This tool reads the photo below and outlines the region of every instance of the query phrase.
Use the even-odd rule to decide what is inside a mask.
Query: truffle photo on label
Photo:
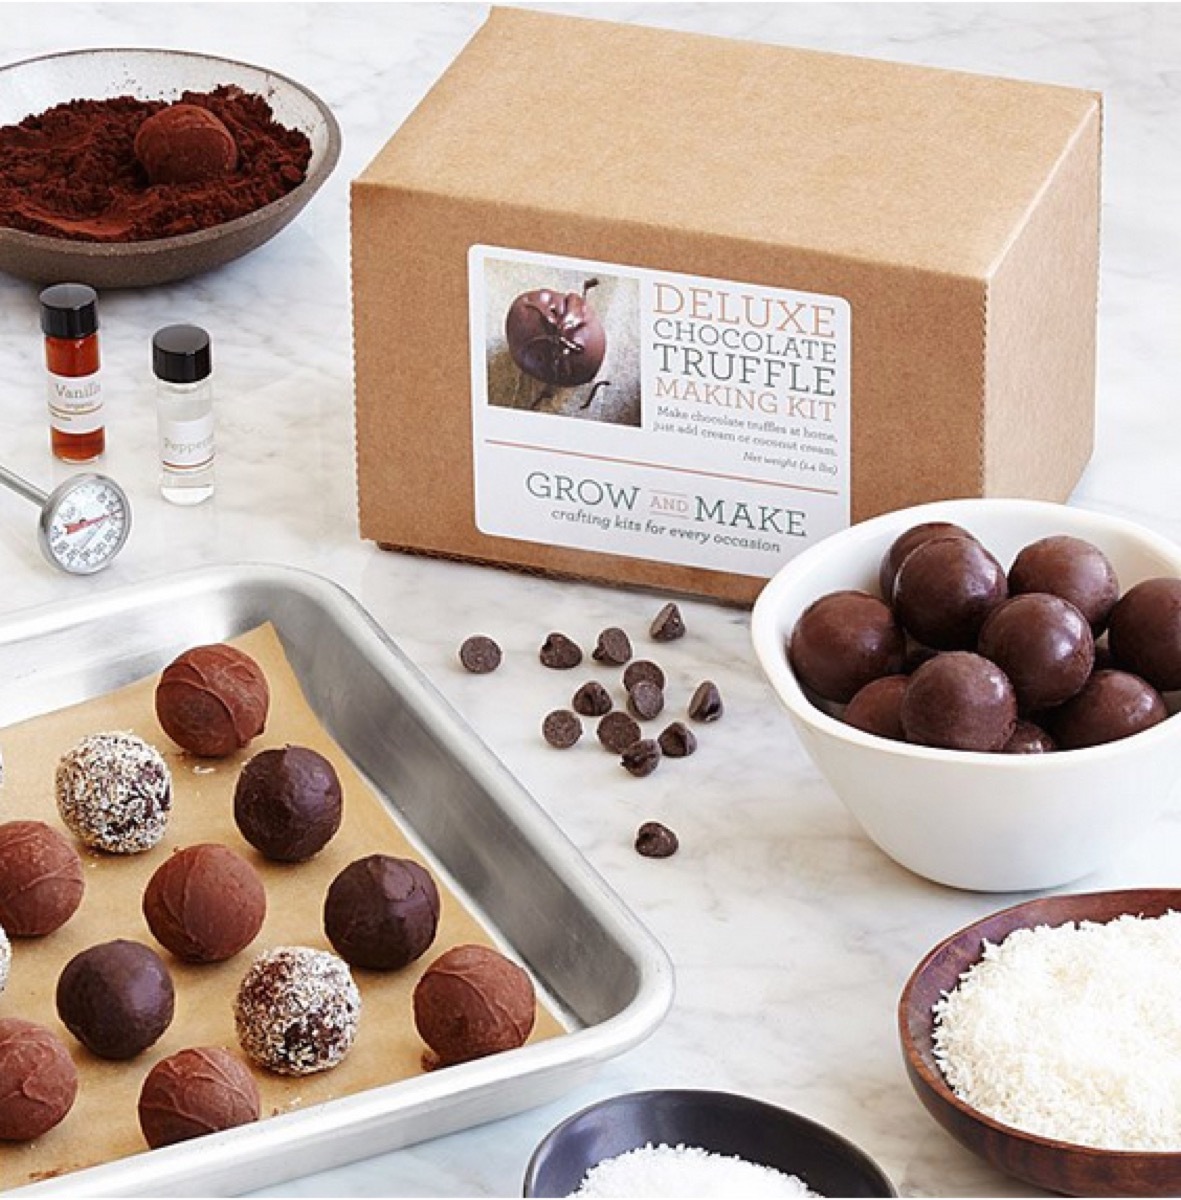
[[[27,1142],[42,1136],[61,1122],[73,1106],[78,1090],[77,1070],[65,1045],[48,1028],[20,1018],[0,1018],[0,1141]]]
[[[192,648],[172,662],[161,674],[155,693],[155,712],[162,728],[180,747],[199,757],[224,758],[242,749],[265,730],[270,698],[268,682],[261,667],[247,653],[222,643]]]
[[[235,820],[244,838],[268,859],[281,862],[301,862],[313,857],[329,842],[339,829],[343,814],[343,797],[340,782],[334,767],[326,758],[310,748],[290,745],[280,749],[264,750],[252,758],[243,769],[236,785],[234,800]]]
[[[84,894],[83,866],[77,851],[63,835],[40,821],[12,821],[0,825],[0,923],[11,937],[38,937],[50,934],[66,923],[78,909]]]
[[[234,1054],[220,1046],[181,1050],[158,1062],[144,1079],[138,1103],[139,1123],[148,1147],[156,1148],[257,1121],[261,1105],[259,1089],[248,1067]]]

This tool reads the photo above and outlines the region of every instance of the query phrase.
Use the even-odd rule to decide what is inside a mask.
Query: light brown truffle
[[[163,671],[155,693],[156,714],[162,728],[182,748],[202,757],[218,758],[226,757],[243,748],[264,730],[269,707],[269,686],[261,668],[248,654],[222,643],[193,648],[177,658]]]
[[[41,1026],[19,1018],[2,1018],[0,1025],[0,1140],[23,1142],[39,1137],[61,1122],[73,1106],[78,1086],[77,1072],[67,1048],[51,1031]]]
[[[158,1062],[144,1080],[138,1104],[139,1122],[146,1141],[152,1149],[257,1121],[260,1114],[260,1097],[257,1085],[249,1069],[233,1053],[218,1047],[184,1049]]]
[[[238,163],[238,149],[234,137],[222,120],[209,110],[194,104],[175,103],[146,118],[137,130],[133,147],[135,155],[145,170],[151,183],[164,185],[201,183],[220,178],[232,172]]]
[[[84,893],[83,867],[79,855],[66,838],[49,826],[37,821],[14,821],[0,825],[0,924],[12,937],[35,937],[51,933],[66,923],[78,908]]]

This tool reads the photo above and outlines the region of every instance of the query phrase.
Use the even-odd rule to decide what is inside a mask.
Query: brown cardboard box
[[[1070,89],[512,10],[497,10],[351,189],[360,532],[385,546],[749,602],[775,567],[811,539],[879,512],[938,498],[1000,494],[1065,499],[1087,461],[1092,447],[1101,121],[1100,96]],[[505,316],[518,295],[518,331],[510,344]],[[597,371],[596,317],[607,347]]]

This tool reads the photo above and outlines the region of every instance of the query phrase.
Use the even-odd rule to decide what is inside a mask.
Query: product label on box
[[[59,432],[76,435],[91,433],[104,427],[103,401],[101,373],[97,371],[89,375],[79,377],[63,376],[47,371],[47,394],[50,427]]]
[[[475,500],[476,525],[485,534],[766,578],[806,545],[849,525],[851,308],[843,298],[476,245],[469,252]]]

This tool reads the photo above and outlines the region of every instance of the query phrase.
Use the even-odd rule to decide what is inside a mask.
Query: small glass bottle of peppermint
[[[214,463],[215,455],[211,342],[207,331],[193,325],[171,325],[157,331],[152,340],[153,370],[157,380],[157,411],[161,468],[161,493],[168,502],[180,505],[195,505],[211,497],[214,491]]]

